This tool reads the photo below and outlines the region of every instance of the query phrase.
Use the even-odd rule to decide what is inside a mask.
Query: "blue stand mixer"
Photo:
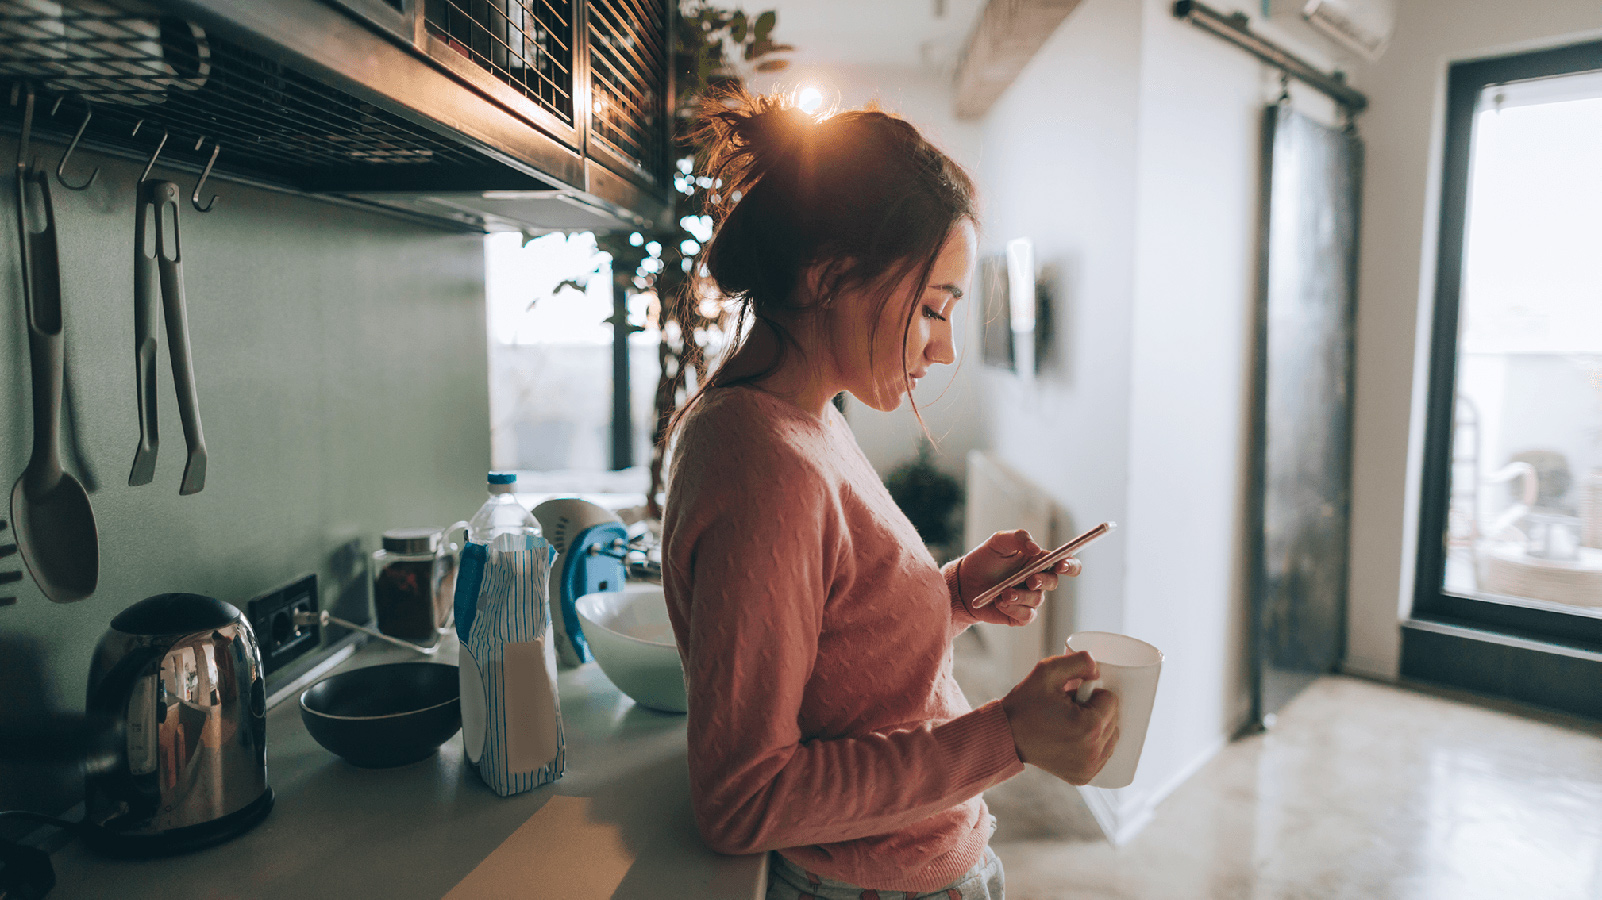
[[[552,621],[560,664],[569,669],[594,658],[583,633],[574,601],[585,594],[622,590],[626,580],[627,531],[619,518],[604,508],[576,498],[564,498],[543,502],[532,511],[543,533],[558,553],[553,569],[553,584],[551,589]]]

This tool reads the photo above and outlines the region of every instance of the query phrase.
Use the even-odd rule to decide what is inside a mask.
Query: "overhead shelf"
[[[572,44],[587,11],[553,0],[503,0],[498,19],[483,14],[489,3],[422,0],[343,0],[345,9],[310,0],[240,3],[229,0],[170,0],[158,6],[98,0],[0,0],[0,104],[28,89],[39,92],[34,133],[68,141],[83,123],[83,146],[146,161],[166,134],[160,165],[198,172],[215,156],[213,175],[294,191],[356,199],[490,229],[651,228],[666,216],[665,115],[639,113],[663,104],[666,63],[656,57],[656,82],[644,78],[635,96],[638,142],[621,155],[608,141],[590,139],[589,117],[575,115],[589,106],[587,50]],[[22,103],[0,108],[0,121],[13,130],[20,126]],[[480,12],[467,20],[467,4]]]

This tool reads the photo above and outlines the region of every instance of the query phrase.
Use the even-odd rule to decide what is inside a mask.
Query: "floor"
[[[1160,805],[1152,822],[1122,847],[1109,846],[1070,789],[1043,775],[991,801],[1001,823],[993,843],[1006,868],[1007,900],[1175,900],[1224,898],[1338,900],[1602,900],[1602,725],[1475,703],[1447,695],[1332,676],[1316,683],[1282,712],[1270,733],[1235,741]]]

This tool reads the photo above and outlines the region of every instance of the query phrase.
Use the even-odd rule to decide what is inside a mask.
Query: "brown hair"
[[[875,323],[904,279],[915,272],[926,281],[949,234],[963,219],[978,221],[973,184],[966,172],[903,119],[876,109],[851,110],[817,119],[797,108],[786,95],[753,95],[736,86],[706,97],[687,140],[698,148],[698,175],[710,180],[705,203],[716,230],[695,264],[690,289],[739,301],[736,342],[753,320],[769,326],[779,338],[779,356],[762,372],[735,378],[724,377],[721,366],[673,418],[668,436],[707,388],[756,381],[779,367],[787,350],[799,348],[785,323],[812,312],[818,298],[797,290],[805,273],[821,263],[819,291],[824,302],[846,286],[875,286],[878,299]],[[903,347],[916,315],[916,302],[909,309],[903,328]],[[724,355],[726,361],[740,346],[735,343]]]

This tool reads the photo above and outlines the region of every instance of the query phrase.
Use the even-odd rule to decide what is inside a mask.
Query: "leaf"
[[[762,13],[757,17],[754,28],[755,41],[766,42],[777,22],[777,13],[773,10],[769,10]]]
[[[770,72],[779,71],[787,68],[789,64],[789,60],[783,59],[773,59],[763,61],[757,64],[756,71],[761,72]]]
[[[731,39],[736,43],[744,43],[748,33],[748,24],[747,15],[742,11],[738,11],[730,18],[729,32]]]

